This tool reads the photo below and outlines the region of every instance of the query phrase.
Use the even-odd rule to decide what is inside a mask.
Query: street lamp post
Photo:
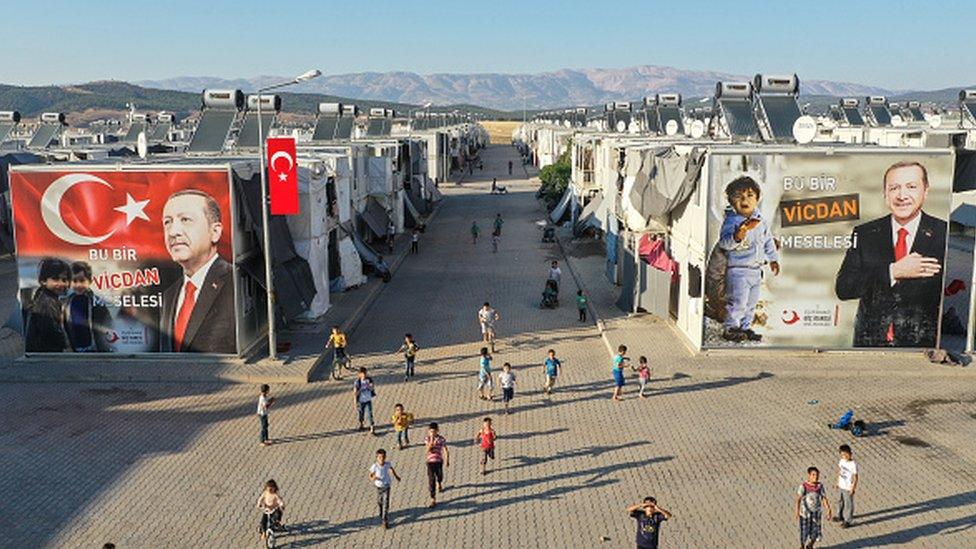
[[[262,93],[307,81],[320,76],[321,72],[317,69],[313,69],[302,74],[287,82],[277,84],[258,89],[257,94],[257,108],[259,139],[259,154],[261,189],[262,215],[262,229],[264,245],[265,280],[267,303],[269,359],[277,360],[277,351],[275,321],[275,303],[276,299],[273,284],[272,260],[270,238],[269,190],[265,170],[265,143],[261,110],[262,100]]]

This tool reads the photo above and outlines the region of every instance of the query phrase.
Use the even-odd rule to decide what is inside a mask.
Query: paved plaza
[[[272,385],[271,435],[276,445],[258,447],[257,386],[225,383],[9,383],[0,388],[0,459],[2,463],[0,519],[4,547],[98,547],[109,540],[121,547],[258,547],[256,501],[266,478],[276,479],[286,502],[287,547],[633,547],[634,527],[623,508],[651,494],[675,516],[662,527],[662,547],[795,547],[797,535],[792,515],[794,491],[811,464],[820,467],[833,501],[838,444],[851,443],[861,470],[855,526],[845,530],[826,524],[823,547],[973,547],[976,534],[976,378],[968,371],[935,367],[915,357],[896,356],[898,376],[883,373],[887,355],[811,354],[713,354],[695,357],[664,322],[647,322],[647,333],[625,327],[623,316],[603,336],[594,323],[579,324],[572,298],[574,277],[564,271],[561,307],[551,311],[538,308],[549,259],[563,259],[560,246],[540,242],[542,212],[512,147],[494,146],[483,152],[485,167],[459,184],[442,185],[446,200],[420,243],[420,255],[408,256],[349,338],[356,365],[368,367],[377,384],[375,437],[357,432],[351,380]],[[479,338],[476,310],[488,300],[501,314],[494,369],[509,361],[519,376],[512,415],[505,416],[500,403],[476,399]],[[611,401],[610,361],[604,337],[613,345],[625,339],[634,358],[646,353],[653,369],[649,399],[636,398],[636,378],[629,376],[622,403]],[[422,440],[427,422],[438,421],[452,454],[444,492],[435,509],[428,509]],[[382,446],[404,480],[392,487],[391,529],[380,529],[367,469]],[[496,460],[487,476],[480,476],[475,434],[483,417],[492,416],[499,436]],[[389,421],[396,402],[418,417],[409,448],[398,452]],[[413,333],[420,347],[415,380],[405,383],[395,352],[405,332]],[[825,427],[849,407],[872,425],[871,436],[859,439]],[[554,348],[566,367],[552,396],[541,394],[546,349]],[[497,211],[506,219],[497,255],[491,252],[490,226]],[[592,286],[586,261],[570,256],[578,279]],[[510,190],[505,196],[487,194],[493,175]],[[603,312],[605,288],[593,287],[594,305]],[[483,236],[472,245],[468,229],[476,219]],[[870,363],[871,368],[844,370],[847,362]],[[508,177],[509,160],[515,160],[516,175]]]

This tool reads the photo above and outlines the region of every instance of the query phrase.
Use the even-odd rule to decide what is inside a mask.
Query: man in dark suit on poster
[[[217,249],[223,230],[219,205],[210,195],[198,190],[182,190],[171,195],[163,208],[163,221],[165,244],[173,260],[183,268],[183,275],[163,292],[160,332],[160,351],[165,352],[188,352],[236,354],[236,326],[234,290],[231,264],[219,257]]]
[[[891,214],[855,227],[852,235],[857,245],[848,249],[836,278],[835,291],[840,300],[859,299],[855,325],[853,343],[854,347],[933,347],[936,341],[942,290],[942,273],[946,244],[946,222],[925,213],[922,209],[929,186],[927,170],[919,162],[898,162],[887,169],[883,177],[885,202]]]

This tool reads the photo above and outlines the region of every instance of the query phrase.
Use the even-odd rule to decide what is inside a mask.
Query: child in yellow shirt
[[[403,405],[399,403],[395,405],[392,417],[392,424],[396,433],[398,446],[400,450],[409,446],[409,426],[414,422],[414,415],[410,413],[405,412]]]

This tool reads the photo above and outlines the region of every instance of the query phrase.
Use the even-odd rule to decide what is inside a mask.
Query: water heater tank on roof
[[[243,110],[245,103],[245,98],[243,92],[239,90],[204,90],[202,97],[203,106],[208,108],[221,109],[230,109]]]

